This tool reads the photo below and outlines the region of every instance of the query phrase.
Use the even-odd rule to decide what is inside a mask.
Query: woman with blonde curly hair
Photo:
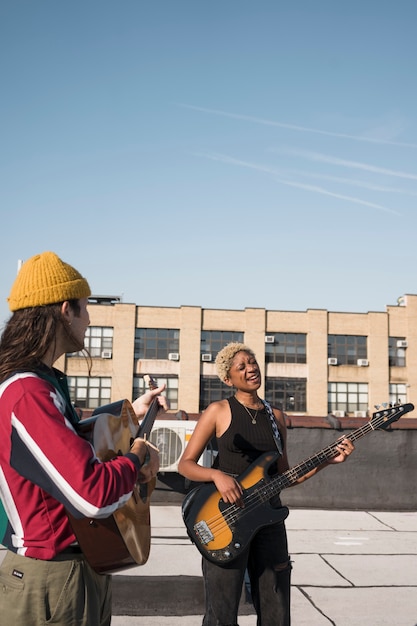
[[[213,482],[223,502],[243,506],[242,496],[243,490],[238,477],[265,452],[278,451],[278,460],[270,468],[273,474],[281,474],[289,469],[286,445],[286,426],[283,412],[271,406],[257,395],[261,384],[261,373],[254,352],[243,343],[231,343],[224,347],[216,356],[216,365],[219,378],[235,392],[232,396],[210,404],[201,416],[179,463],[179,472],[191,481]],[[203,626],[237,626],[238,609],[246,570],[250,579],[252,599],[257,615],[257,626],[290,626],[290,585],[291,563],[288,551],[285,522],[281,521],[258,528],[243,553],[230,562],[219,564],[203,557],[202,561],[206,606]],[[299,479],[297,483],[303,482],[331,463],[343,462],[355,447],[345,438],[337,447],[339,454],[329,461],[323,463]],[[198,460],[209,442],[214,436],[217,441],[219,453],[212,468],[200,466]],[[282,507],[279,495],[271,498],[271,506],[276,509]]]

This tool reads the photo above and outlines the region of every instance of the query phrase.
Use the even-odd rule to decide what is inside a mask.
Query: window
[[[168,359],[169,353],[179,353],[179,330],[165,329],[136,329],[135,334],[134,359]]]
[[[88,351],[91,357],[103,357],[103,352],[111,356],[113,345],[113,327],[101,327],[89,326],[86,330],[84,342],[85,349]],[[83,356],[82,351],[72,353],[67,355],[71,357],[78,357]]]
[[[165,384],[166,388],[163,395],[166,397],[169,405],[169,409],[178,410],[178,377],[174,376],[172,377],[156,376],[150,375],[157,382],[158,386]],[[132,392],[133,396],[133,400],[148,390],[148,386],[145,384],[143,376],[139,376],[135,375],[133,381],[133,388]]]
[[[265,398],[268,402],[284,411],[292,411],[306,412],[306,379],[302,378],[291,378],[267,377],[265,381]]]
[[[405,367],[406,363],[406,343],[405,338],[401,337],[389,337],[389,367]]]
[[[265,342],[265,359],[266,363],[306,363],[306,335],[301,333],[275,333],[270,335],[266,335]]]
[[[407,403],[407,391],[406,384],[389,384],[389,402],[394,405]]]
[[[201,346],[200,350],[201,354],[212,354],[212,361],[214,361],[219,351],[229,343],[232,342],[236,342],[243,343],[243,332],[223,331],[201,331]]]
[[[199,410],[202,411],[212,402],[221,400],[231,396],[234,393],[235,389],[226,385],[216,376],[205,376],[200,378],[200,397]]]
[[[95,409],[106,404],[110,403],[111,393],[111,377],[92,377],[80,376],[76,377],[70,376],[68,379],[68,383],[70,395],[76,406],[83,408]]]
[[[360,359],[367,359],[367,336],[335,335],[328,335],[328,358],[337,358],[337,360],[339,365],[357,365],[357,361]]]
[[[368,411],[368,383],[340,383],[330,382],[328,385],[328,409],[329,413],[333,413],[335,411],[342,411],[348,413],[353,413],[356,411]]]

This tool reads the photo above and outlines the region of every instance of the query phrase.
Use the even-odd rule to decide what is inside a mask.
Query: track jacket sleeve
[[[1,395],[2,421],[6,412],[10,419],[10,467],[21,476],[40,488],[59,502],[76,517],[107,517],[129,500],[138,474],[138,465],[131,455],[117,457],[110,461],[100,462],[97,458],[91,444],[78,435],[71,424],[65,417],[65,401],[58,391],[48,382],[30,373],[16,374],[2,385]]]

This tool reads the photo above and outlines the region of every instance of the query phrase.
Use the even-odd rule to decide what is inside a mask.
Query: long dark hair
[[[33,371],[41,366],[43,357],[56,340],[58,329],[60,325],[71,339],[72,337],[71,328],[63,322],[61,311],[62,303],[57,303],[43,306],[26,308],[15,311],[7,322],[0,340],[0,382],[16,371]],[[80,313],[79,300],[69,300],[69,304],[77,317]]]

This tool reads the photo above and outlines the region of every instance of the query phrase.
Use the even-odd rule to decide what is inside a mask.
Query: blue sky
[[[0,324],[9,316],[6,300],[20,260],[45,250],[53,250],[87,277],[95,294],[123,295],[123,301],[152,306],[196,305],[206,308],[297,310],[320,308],[337,311],[383,310],[405,293],[416,293],[417,168],[416,2],[307,0],[293,2],[232,0],[201,2],[195,0],[115,1],[4,0],[0,6],[1,77],[1,171]]]

